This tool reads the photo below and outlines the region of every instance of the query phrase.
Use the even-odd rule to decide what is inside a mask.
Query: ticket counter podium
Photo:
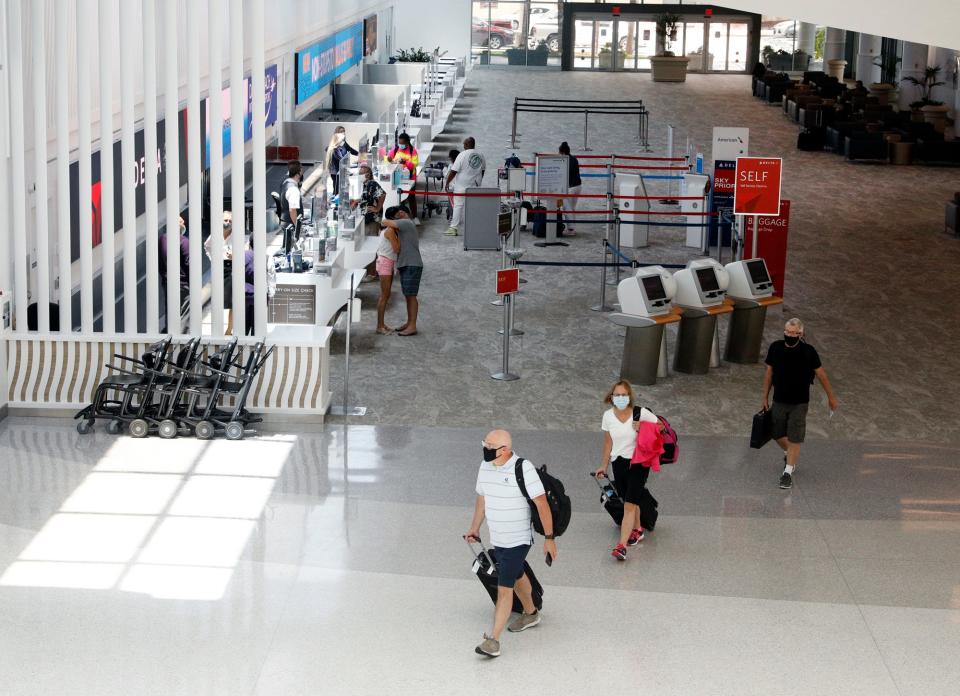
[[[767,308],[771,306],[782,304],[782,298],[773,295],[774,285],[763,258],[757,258],[732,262],[725,266],[729,277],[728,300],[732,301],[733,311],[731,315],[724,360],[740,364],[756,364],[759,360]]]
[[[669,314],[648,317],[619,313],[609,314],[609,320],[615,324],[627,328],[620,370],[620,378],[636,385],[655,385],[658,377],[666,377],[668,373],[666,337],[665,329],[666,325],[680,321],[679,309],[673,308]]]

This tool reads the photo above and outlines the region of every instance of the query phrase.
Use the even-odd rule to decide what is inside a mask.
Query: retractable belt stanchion
[[[350,272],[350,288],[348,297],[346,322],[347,321],[345,341],[345,361],[344,376],[343,399],[342,406],[331,406],[330,411],[332,415],[349,416],[364,416],[367,410],[364,406],[349,406],[348,395],[349,397],[349,381],[350,359],[351,335],[353,317],[354,287],[353,274]]]
[[[513,304],[516,298],[510,293],[505,293],[504,298],[504,318],[503,329],[498,332],[503,336],[502,365],[502,371],[490,374],[492,378],[499,381],[514,381],[519,379],[519,375],[510,372],[509,359],[510,338],[513,333]],[[525,250],[511,248],[507,253],[514,267],[516,263],[522,256]]]
[[[608,312],[614,309],[606,303],[607,269],[607,265],[611,257],[608,245],[610,234],[610,220],[612,215],[613,205],[613,188],[614,184],[613,163],[615,156],[611,154],[611,162],[607,166],[608,183],[607,200],[607,207],[604,225],[603,246],[603,257],[601,271],[601,287],[599,304],[591,307],[591,311]]]
[[[588,152],[592,150],[588,145],[588,128],[589,110],[586,108],[584,108],[584,138],[583,151]]]

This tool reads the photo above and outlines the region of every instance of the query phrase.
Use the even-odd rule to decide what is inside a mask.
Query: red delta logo
[[[101,184],[98,180],[91,188],[92,243],[92,247],[98,246],[102,240],[102,203]]]

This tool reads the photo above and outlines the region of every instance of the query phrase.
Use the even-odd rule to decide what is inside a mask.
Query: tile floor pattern
[[[657,530],[621,565],[608,556],[616,533],[587,474],[599,459],[599,398],[617,373],[622,339],[604,318],[586,309],[598,299],[597,272],[530,269],[517,314],[526,335],[514,345],[519,382],[501,385],[486,376],[498,364],[499,311],[488,306],[497,253],[464,253],[436,219],[427,221],[422,235],[426,264],[420,337],[375,337],[369,312],[354,335],[353,400],[372,409],[361,425],[328,424],[323,432],[266,434],[243,443],[147,440],[77,435],[69,422],[10,419],[0,423],[0,694],[7,696],[223,696],[642,692],[664,696],[955,696],[960,679],[960,432],[952,402],[960,361],[953,345],[959,245],[941,234],[942,203],[957,186],[955,170],[850,165],[833,156],[795,151],[796,127],[750,97],[746,77],[692,76],[686,85],[653,85],[648,76],[475,71],[467,103],[447,136],[474,133],[492,165],[504,157],[511,96],[640,94],[653,110],[652,141],[663,152],[666,121],[677,125],[679,142],[707,143],[712,125],[750,125],[752,152],[786,157],[785,196],[793,200],[786,312],[803,316],[836,384],[843,408],[831,422],[817,401],[793,491],[776,488],[781,459],[774,449],[747,450],[744,429],[759,397],[760,367],[725,365],[704,377],[673,376],[642,393],[644,402],[669,415],[682,437],[682,460],[650,480],[662,512]],[[461,535],[469,524],[480,439],[492,423],[514,429],[519,452],[560,475],[573,499],[574,517],[553,569],[535,552],[530,559],[546,589],[543,625],[504,640],[504,655],[491,664],[472,651],[491,619],[492,607],[475,577]],[[578,119],[524,115],[522,154],[582,137]],[[598,260],[600,230],[583,225],[569,249],[531,250],[526,258]],[[629,150],[630,124],[596,120],[590,138],[595,151]],[[643,261],[682,261],[689,257],[676,232],[656,232]],[[364,284],[360,290],[368,307],[376,288]]]
[[[949,395],[960,383],[960,352],[956,351],[956,297],[960,292],[960,240],[943,235],[943,205],[960,187],[960,170],[934,167],[899,167],[847,162],[835,155],[796,150],[797,127],[777,109],[751,97],[748,76],[691,75],[685,84],[652,83],[647,75],[475,70],[467,83],[475,91],[463,101],[464,120],[450,126],[445,136],[454,143],[467,133],[474,135],[492,170],[507,157],[512,99],[515,95],[614,98],[639,95],[651,109],[650,142],[657,155],[666,152],[666,124],[673,123],[681,150],[688,139],[702,146],[709,164],[712,127],[742,124],[751,128],[751,153],[784,157],[784,198],[792,200],[785,308],[769,312],[767,340],[780,336],[784,315],[802,317],[838,392],[842,407],[830,421],[822,392],[816,387],[808,432],[818,438],[960,441],[960,423]],[[587,309],[599,301],[598,269],[527,267],[516,317],[525,335],[513,342],[511,366],[523,379],[503,384],[488,378],[500,365],[502,312],[489,305],[499,253],[462,250],[462,238],[443,237],[444,222],[425,219],[421,241],[426,264],[421,289],[421,334],[412,340],[374,334],[377,284],[361,285],[364,313],[352,343],[351,384],[355,401],[370,408],[366,422],[415,425],[484,426],[498,421],[525,428],[594,430],[598,425],[599,400],[619,372],[623,335],[603,316]],[[642,390],[644,401],[665,412],[684,433],[723,435],[745,431],[745,418],[758,409],[762,367],[724,364],[706,376],[674,375]],[[582,143],[582,117],[574,114],[520,114],[521,145],[516,151],[525,162],[533,151],[552,151],[564,139],[577,151]],[[600,261],[601,226],[582,225],[568,248],[537,249],[527,233],[520,237],[526,260]],[[633,154],[636,122],[616,116],[591,117],[590,143],[595,153]],[[695,255],[683,246],[682,228],[660,228],[651,232],[652,245],[638,254],[643,262],[684,263]],[[342,343],[338,336],[331,368],[337,395],[342,368]],[[403,321],[402,299],[395,296],[387,319],[394,327]],[[602,190],[596,180],[586,180],[585,192]],[[672,356],[675,329],[667,329]],[[664,191],[661,180],[650,191]]]
[[[588,476],[600,451],[597,432],[516,432],[517,449],[535,462],[548,462],[570,491],[575,513],[552,569],[534,552],[530,560],[546,589],[543,623],[522,635],[505,634],[502,656],[491,664],[471,652],[492,616],[492,606],[470,569],[468,549],[459,536],[469,524],[482,429],[472,428],[334,425],[317,434],[267,434],[245,443],[135,440],[105,435],[79,436],[65,423],[11,419],[0,424],[0,680],[4,696],[197,695],[399,694],[596,693],[599,688],[683,696],[820,694],[914,696],[952,696],[960,677],[960,450],[956,446],[816,440],[809,444],[793,491],[776,489],[779,459],[772,449],[754,452],[732,437],[684,437],[682,461],[650,479],[662,511],[657,530],[620,565],[607,555],[616,533]]]

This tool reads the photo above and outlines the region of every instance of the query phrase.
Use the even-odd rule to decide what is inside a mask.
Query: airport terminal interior
[[[742,0],[733,7],[686,3],[225,0],[0,0],[0,693],[9,696],[612,693],[690,696],[956,696],[960,682],[960,426],[953,397],[960,385],[960,230],[959,9],[940,0],[843,3]],[[541,623],[523,632],[503,631],[496,658],[475,651],[493,627],[494,608],[470,532],[484,451],[495,430],[510,431],[513,451],[562,481],[573,512],[549,565],[537,532],[526,562],[542,587]],[[632,384],[635,403],[669,420],[679,446],[645,482],[660,515],[621,562],[610,555],[620,538],[593,474],[604,462],[604,399],[620,379]],[[788,487],[783,482],[785,455],[776,442],[752,443],[764,401],[765,356],[796,316],[819,355],[837,401],[812,377],[805,438]],[[381,265],[391,248],[386,208],[412,201],[419,225],[399,225],[398,272]],[[450,150],[475,150],[486,161],[480,178],[464,188],[451,174]],[[369,213],[361,164],[384,193],[382,209]],[[412,244],[423,260],[418,292],[402,264]],[[382,331],[376,313],[388,278],[393,278]],[[415,332],[405,331],[412,296],[420,302]],[[582,187],[572,191],[571,157],[578,161]],[[211,75],[222,73],[218,108]]]

